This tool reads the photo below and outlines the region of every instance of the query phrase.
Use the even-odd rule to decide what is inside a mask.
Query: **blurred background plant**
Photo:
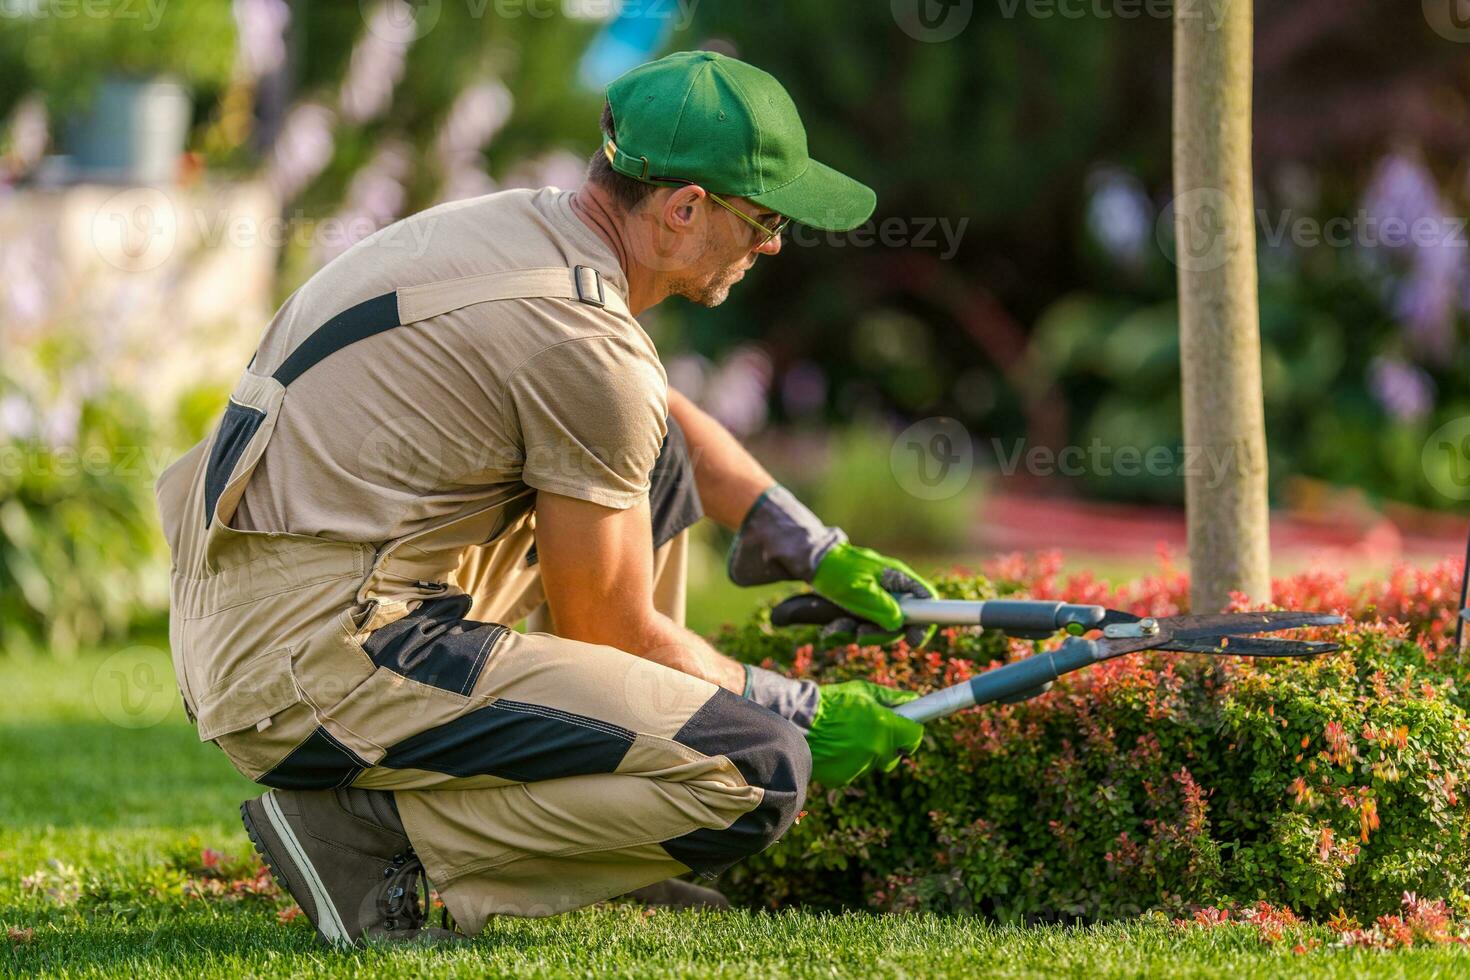
[[[11,351],[0,365],[0,650],[16,655],[48,654],[65,658],[105,641],[121,640],[167,606],[167,555],[159,546],[151,483],[176,446],[187,446],[211,420],[217,393],[181,400],[178,418],[157,417],[132,393],[111,382],[88,357],[78,336],[58,331],[23,351]],[[197,411],[208,404],[210,416]]]
[[[673,303],[644,317],[674,381],[727,424],[823,514],[871,544],[946,561],[972,553],[989,504],[1007,494],[1073,496],[1177,507],[1183,490],[1178,475],[1087,471],[1073,478],[1000,477],[997,445],[1177,447],[1180,437],[1169,147],[1170,22],[1161,16],[1061,16],[1048,5],[974,5],[964,29],[944,43],[925,43],[896,22],[889,4],[596,3],[519,4],[182,0],[156,5],[21,0],[0,11],[0,340],[8,397],[44,418],[47,404],[13,377],[22,363],[47,363],[45,337],[73,334],[75,366],[103,378],[81,401],[97,417],[42,443],[23,426],[5,425],[2,444],[25,459],[111,440],[182,450],[186,433],[206,428],[271,309],[328,260],[380,227],[421,208],[502,188],[576,183],[595,144],[601,85],[626,67],[668,50],[705,47],[744,57],[774,72],[793,93],[819,157],[870,182],[880,197],[874,225],[849,236],[797,230],[777,261],[760,262],[726,304],[711,310]],[[1433,29],[1419,6],[1257,0],[1256,128],[1263,358],[1274,502],[1284,505],[1297,478],[1356,489],[1375,505],[1454,506],[1426,479],[1421,451],[1431,431],[1470,412],[1464,332],[1470,295],[1462,214],[1470,194],[1462,151],[1470,137],[1470,84],[1461,47]],[[164,189],[189,193],[197,232],[145,275],[136,268],[161,230],[132,202],[118,218],[139,240],[101,294],[74,275],[77,254],[98,251],[98,232],[59,203],[89,192],[107,200],[119,177],[89,167],[88,121],[106,84],[167,77],[182,85],[189,101]],[[70,582],[134,598],[140,616],[156,601],[116,550],[66,540],[47,545],[72,571],[17,572],[5,595],[34,643],[57,610],[91,601]],[[61,478],[27,472],[5,483],[4,510],[65,537],[79,513],[150,524],[144,479],[117,473]],[[169,347],[188,350],[192,384],[158,384],[145,365],[122,375],[107,340],[124,329],[158,334],[159,313],[142,302],[212,263],[203,294],[250,279],[248,300],[168,320]],[[935,502],[909,494],[887,460],[894,438],[914,420],[953,417],[973,436],[979,472],[956,494]],[[80,641],[129,617],[84,607],[65,628]],[[265,199],[237,253],[233,187]],[[121,530],[126,560],[157,562],[157,535]],[[1440,234],[1386,245],[1387,220],[1426,222]],[[709,534],[698,560],[717,579],[722,539]],[[176,425],[163,393],[187,402],[198,426]],[[239,256],[263,251],[266,274],[255,284]],[[719,585],[711,608],[729,608]]]

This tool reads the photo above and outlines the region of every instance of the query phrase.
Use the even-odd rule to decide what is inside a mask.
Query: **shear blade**
[[[1278,612],[1240,613],[1174,617],[1159,622],[1175,640],[1209,640],[1216,637],[1239,636],[1315,626],[1341,625],[1344,621],[1342,617],[1328,614],[1292,611]]]
[[[1170,640],[1158,649],[1171,651],[1236,656],[1284,658],[1282,657],[1309,657],[1336,651],[1339,645],[1330,642],[1285,640],[1257,637],[1217,636],[1212,639],[1203,638]]]

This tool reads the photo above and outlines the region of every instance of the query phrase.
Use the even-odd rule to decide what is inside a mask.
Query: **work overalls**
[[[547,915],[606,898],[691,870],[709,877],[770,844],[790,825],[802,803],[811,762],[801,731],[773,713],[707,682],[613,648],[507,628],[540,604],[532,549],[534,490],[509,505],[473,512],[392,541],[360,542],[231,527],[230,520],[269,441],[293,380],[336,351],[390,329],[476,304],[541,297],[578,300],[627,318],[627,307],[594,270],[581,266],[510,271],[397,289],[343,310],[308,336],[268,375],[245,369],[215,432],[166,470],[156,489],[172,560],[170,642],[178,683],[201,740],[214,741],[245,776],[266,786],[289,790],[352,786],[393,790],[411,842],[458,924],[473,935],[491,914]],[[662,604],[680,606],[683,529],[700,515],[673,420],[651,491]]]

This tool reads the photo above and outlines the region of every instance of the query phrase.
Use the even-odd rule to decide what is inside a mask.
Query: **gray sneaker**
[[[672,878],[631,891],[622,897],[656,908],[715,910],[726,910],[730,908],[729,900],[717,890]]]
[[[422,863],[415,855],[389,792],[346,788],[316,791],[274,790],[241,805],[242,820],[254,846],[281,886],[295,899],[325,941],[338,945],[353,945],[369,939],[433,941],[464,938],[450,931],[425,927],[428,884]]]

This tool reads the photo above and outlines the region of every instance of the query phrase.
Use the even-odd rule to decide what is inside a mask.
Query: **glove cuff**
[[[747,664],[744,697],[782,716],[804,730],[810,730],[820,701],[818,685],[811,680],[795,680],[763,668]]]
[[[745,517],[728,554],[727,569],[731,581],[742,587],[780,581],[811,581],[817,566],[831,548],[847,540],[846,534],[838,528],[826,526],[785,487],[775,484],[757,500]]]

